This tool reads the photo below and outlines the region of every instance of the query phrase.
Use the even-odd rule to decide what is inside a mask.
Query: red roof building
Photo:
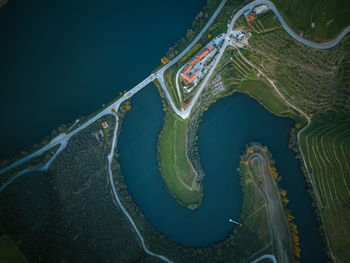
[[[200,72],[200,70],[198,69],[194,72],[192,76],[190,77],[187,75],[190,70],[199,62],[210,53],[210,51],[214,49],[214,48],[210,43],[206,48],[200,55],[195,57],[189,64],[189,65],[183,73],[182,76],[190,83],[193,81]]]
[[[253,11],[252,12],[246,15],[246,18],[248,23],[255,20],[256,19],[255,15],[257,14]]]
[[[214,48],[215,47],[211,44],[209,44],[206,48],[208,49],[206,50],[212,51]]]

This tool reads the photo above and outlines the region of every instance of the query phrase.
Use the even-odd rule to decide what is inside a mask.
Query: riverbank
[[[7,4],[8,4],[8,0],[1,0],[0,3],[0,8],[3,7]]]
[[[244,198],[242,213],[242,219],[241,223],[246,224],[260,237],[265,241],[263,246],[265,250],[271,249],[278,262],[296,262],[293,250],[291,234],[287,218],[281,196],[285,199],[285,192],[279,189],[277,179],[279,179],[276,172],[269,159],[270,154],[267,147],[263,147],[255,143],[251,143],[246,149],[246,152],[240,157],[240,172],[242,176],[241,183],[243,188]],[[300,252],[295,255],[300,259]],[[298,253],[298,246],[296,249]]]

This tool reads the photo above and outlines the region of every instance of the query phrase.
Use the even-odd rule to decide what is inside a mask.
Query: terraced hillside
[[[312,188],[310,193],[314,199],[314,204],[320,223],[320,229],[329,252],[329,256],[336,262],[347,262],[350,257],[350,214],[349,210],[350,198],[350,95],[350,36],[346,36],[340,44],[330,50],[315,50],[298,43],[287,34],[276,19],[273,13],[269,12],[248,24],[244,18],[239,20],[237,27],[250,32],[249,46],[238,51],[234,48],[228,49],[225,53],[217,71],[223,78],[225,88],[247,93],[251,96],[257,98],[267,109],[276,114],[291,117],[305,125],[307,122],[301,120],[300,115],[283,104],[281,98],[265,80],[258,71],[264,74],[275,83],[282,95],[291,103],[306,113],[311,118],[311,125],[300,134],[300,143],[308,170],[305,170],[306,179]]]
[[[259,19],[248,24],[244,18],[240,19],[239,26],[252,33],[252,37],[249,40],[249,47],[242,52],[246,58],[277,83],[280,90],[287,99],[296,106],[310,113],[315,114],[321,113],[329,110],[334,109],[340,105],[350,107],[349,103],[343,103],[350,99],[345,86],[339,85],[342,75],[343,67],[348,65],[348,59],[346,53],[346,49],[349,42],[349,35],[337,46],[328,50],[318,50],[307,47],[291,38],[284,30],[271,11]]]
[[[301,144],[306,158],[305,159],[309,167],[310,179],[315,188],[315,193],[318,197],[318,202],[325,226],[330,248],[336,262],[346,262],[350,257],[349,246],[350,248],[350,150],[350,118],[346,116],[330,115],[324,115],[313,119],[312,124],[301,137]]]

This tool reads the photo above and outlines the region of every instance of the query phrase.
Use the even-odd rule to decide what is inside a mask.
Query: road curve
[[[277,263],[277,261],[274,255],[264,255],[255,260],[250,263],[256,263],[264,259],[270,259],[273,263]]]
[[[336,38],[326,43],[317,43],[304,39],[296,34],[286,23],[283,19],[281,15],[275,6],[272,2],[267,0],[263,0],[264,4],[268,5],[272,11],[273,11],[283,27],[291,36],[299,42],[303,44],[312,48],[319,49],[328,49],[333,47],[337,45],[343,38],[346,34],[350,32],[350,26],[346,27]]]
[[[275,6],[271,1],[267,0],[255,0],[242,8],[238,11],[231,21],[229,27],[227,31],[228,36],[232,30],[234,25],[240,16],[252,9],[256,6],[266,4],[273,11],[283,27],[289,35],[299,42],[309,47],[317,49],[328,49],[333,47],[337,45],[343,38],[346,34],[350,32],[350,26],[344,29],[336,38],[329,42],[325,43],[316,43],[302,38],[295,33],[287,24],[283,19],[281,15]],[[163,77],[164,71],[174,64],[172,60],[167,66],[169,67],[163,67],[159,72],[161,71],[161,76],[162,80],[158,79],[161,83],[162,88],[166,95],[175,113],[184,119],[188,118],[193,107],[202,91],[206,85],[224,52],[224,51],[229,43],[229,41],[226,37],[224,43],[220,50],[219,55],[217,55],[216,60],[212,68],[208,73],[202,82],[198,90],[194,96],[191,102],[186,109],[178,110],[172,101],[167,89],[164,83]],[[195,45],[194,41],[200,40],[196,38],[191,44],[191,48]],[[184,55],[183,53],[188,49],[185,49],[180,55]],[[176,63],[179,56],[176,59]]]
[[[56,157],[66,146],[70,138],[100,118],[111,113],[112,107],[117,111],[121,103],[130,98],[136,93],[146,86],[155,79],[157,78],[169,102],[175,113],[185,119],[189,117],[190,113],[200,94],[204,88],[212,74],[229,42],[228,38],[226,38],[217,58],[212,68],[206,76],[190,104],[185,110],[178,110],[171,98],[167,88],[164,82],[164,72],[182,58],[199,40],[215,19],[227,1],[223,0],[206,25],[202,30],[186,49],[181,52],[177,57],[155,73],[150,75],[144,80],[130,90],[121,98],[102,111],[73,131],[69,133],[63,133],[54,138],[51,142],[37,151],[27,156],[5,168],[0,170],[0,175],[29,160],[60,144],[61,146],[45,165],[40,168],[31,170],[27,169],[23,170],[10,180],[0,187],[0,192],[4,189],[11,183],[22,175],[32,171],[40,171],[47,170]],[[333,40],[327,43],[322,44],[316,43],[303,39],[292,31],[286,23],[272,2],[265,0],[255,0],[239,10],[231,21],[227,32],[230,33],[237,19],[247,11],[258,5],[265,4],[269,6],[279,20],[284,29],[295,39],[301,43],[312,48],[319,49],[327,49],[333,47],[339,43],[346,34],[350,32],[350,26],[345,29]],[[132,219],[121,203],[117,194],[112,178],[111,163],[114,152],[118,127],[118,118],[114,134],[112,149],[108,157],[109,163],[109,177],[115,199],[132,225],[140,240],[144,251],[148,254],[159,258],[167,262],[172,262],[164,256],[156,254],[148,250],[141,235]],[[274,83],[267,78],[267,79],[287,104],[299,112],[306,117],[308,124],[298,134],[298,142],[301,133],[309,126],[311,122],[309,117],[305,113],[288,102],[274,85]],[[264,258],[269,258],[274,262],[276,262],[273,255],[266,255],[253,262],[256,262]],[[300,147],[301,153],[305,167],[307,167],[303,153]],[[309,174],[311,179],[314,186],[314,180],[313,176]],[[320,201],[318,195],[315,197]]]
[[[114,115],[116,119],[116,124],[113,137],[113,141],[111,150],[109,155],[108,156],[108,171],[109,179],[112,189],[113,195],[118,205],[125,215],[129,221],[137,235],[145,252],[146,253],[150,255],[158,258],[166,262],[171,263],[173,262],[166,257],[152,252],[146,247],[146,246],[143,238],[132,218],[122,204],[120,200],[114,184],[112,171],[111,166],[113,159],[115,148],[117,141],[117,134],[119,122],[117,115]]]
[[[162,89],[166,96],[174,112],[178,115],[185,119],[190,116],[189,115],[190,111],[182,110],[178,110],[170,96],[168,89],[165,84],[164,79],[164,72],[173,65],[181,59],[192,48],[200,39],[214,21],[217,16],[226,3],[227,1],[228,0],[223,0],[216,10],[213,15],[205,26],[192,42],[174,59],[160,69],[155,74],[160,84]]]
[[[299,150],[302,157],[302,160],[305,168],[311,181],[312,188],[314,189],[318,207],[322,207],[322,203],[318,192],[313,174],[309,172],[309,169],[307,164],[305,160],[305,156],[301,147],[300,141],[300,137],[303,132],[311,125],[311,120],[309,116],[303,111],[294,105],[289,102],[282,94],[276,86],[272,80],[271,80],[261,71],[254,65],[243,56],[240,51],[236,46],[234,46],[237,50],[243,60],[256,70],[270,83],[281,99],[286,105],[292,108],[301,114],[307,121],[307,125],[300,130],[297,134],[297,138]],[[332,257],[333,261],[335,261],[334,253],[333,252],[329,242],[328,235],[328,234],[325,228],[324,233],[325,233],[327,242],[331,257]],[[322,224],[324,224],[324,218],[322,213],[320,213]]]
[[[46,145],[33,153],[0,170],[0,175],[5,173],[10,170],[41,154],[55,146],[60,144],[61,146],[45,165],[37,169],[24,169],[0,187],[0,192],[21,176],[26,173],[38,171],[44,171],[48,169],[53,161],[57,156],[66,146],[70,138],[81,131],[100,118],[111,113],[112,107],[117,112],[121,104],[125,101],[129,99],[135,94],[155,79],[158,78],[162,86],[164,91],[167,95],[168,99],[171,103],[173,108],[176,109],[165,85],[163,75],[164,71],[174,64],[180,59],[196,44],[203,34],[209,27],[215,19],[227,1],[228,0],[223,0],[206,25],[203,29],[191,44],[173,60],[170,62],[156,73],[150,75],[145,79],[126,93],[122,97],[76,129],[69,133],[61,133]],[[111,164],[117,138],[118,123],[118,119],[116,115],[116,127],[114,133],[112,148],[108,158],[109,163],[108,168],[109,178],[113,193],[114,198],[129,221],[139,238],[145,253],[158,258],[169,263],[173,262],[164,256],[156,254],[150,251],[146,246],[142,236],[131,217],[123,206],[118,196],[112,177]]]

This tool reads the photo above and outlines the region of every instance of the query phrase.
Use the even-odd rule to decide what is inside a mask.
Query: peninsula
[[[290,130],[289,145],[299,160],[323,242],[328,258],[335,262],[345,262],[349,258],[350,234],[348,203],[350,199],[349,189],[350,145],[349,95],[350,53],[349,25],[341,26],[337,36],[323,42],[314,36],[306,37],[292,27],[286,7],[278,1],[256,0],[247,4],[229,0],[223,0],[210,11],[206,22],[196,35],[187,39],[187,46],[176,51],[174,57],[167,56],[162,59],[162,65],[133,88],[125,92],[97,113],[77,121],[41,148],[16,161],[1,168],[0,173],[1,182],[0,193],[4,193],[23,178],[35,174],[48,175],[55,178],[53,190],[56,194],[56,183],[61,195],[68,196],[69,183],[61,186],[57,175],[62,174],[63,180],[71,180],[70,174],[77,174],[84,179],[84,191],[72,188],[73,196],[83,194],[99,175],[104,175],[104,184],[97,180],[99,190],[110,194],[119,218],[123,215],[120,228],[114,233],[122,233],[121,240],[128,240],[127,235],[134,238],[129,242],[135,245],[134,261],[159,260],[167,262],[183,262],[204,261],[209,262],[237,260],[257,262],[264,260],[283,262],[296,262],[303,254],[299,247],[299,238],[296,224],[292,223],[294,217],[288,210],[286,192],[279,186],[278,175],[267,149],[255,143],[248,146],[240,160],[240,169],[244,200],[240,222],[227,218],[226,223],[235,222],[226,238],[210,246],[190,248],[176,243],[154,228],[142,211],[133,201],[122,176],[118,158],[117,140],[122,126],[122,121],[131,109],[131,98],[151,83],[155,83],[164,102],[164,124],[158,140],[158,162],[162,178],[173,197],[180,203],[195,213],[201,207],[206,190],[203,186],[205,171],[201,162],[197,142],[201,119],[212,104],[235,93],[244,93],[254,98],[272,114],[292,119],[295,124]],[[80,206],[66,202],[61,209],[70,213]],[[84,231],[82,225],[79,234],[70,233],[66,240],[78,240]],[[89,169],[79,166],[80,154]],[[105,217],[95,217],[102,224]],[[68,220],[75,220],[72,214]],[[274,156],[278,164],[279,156]],[[57,197],[47,194],[53,199]]]

